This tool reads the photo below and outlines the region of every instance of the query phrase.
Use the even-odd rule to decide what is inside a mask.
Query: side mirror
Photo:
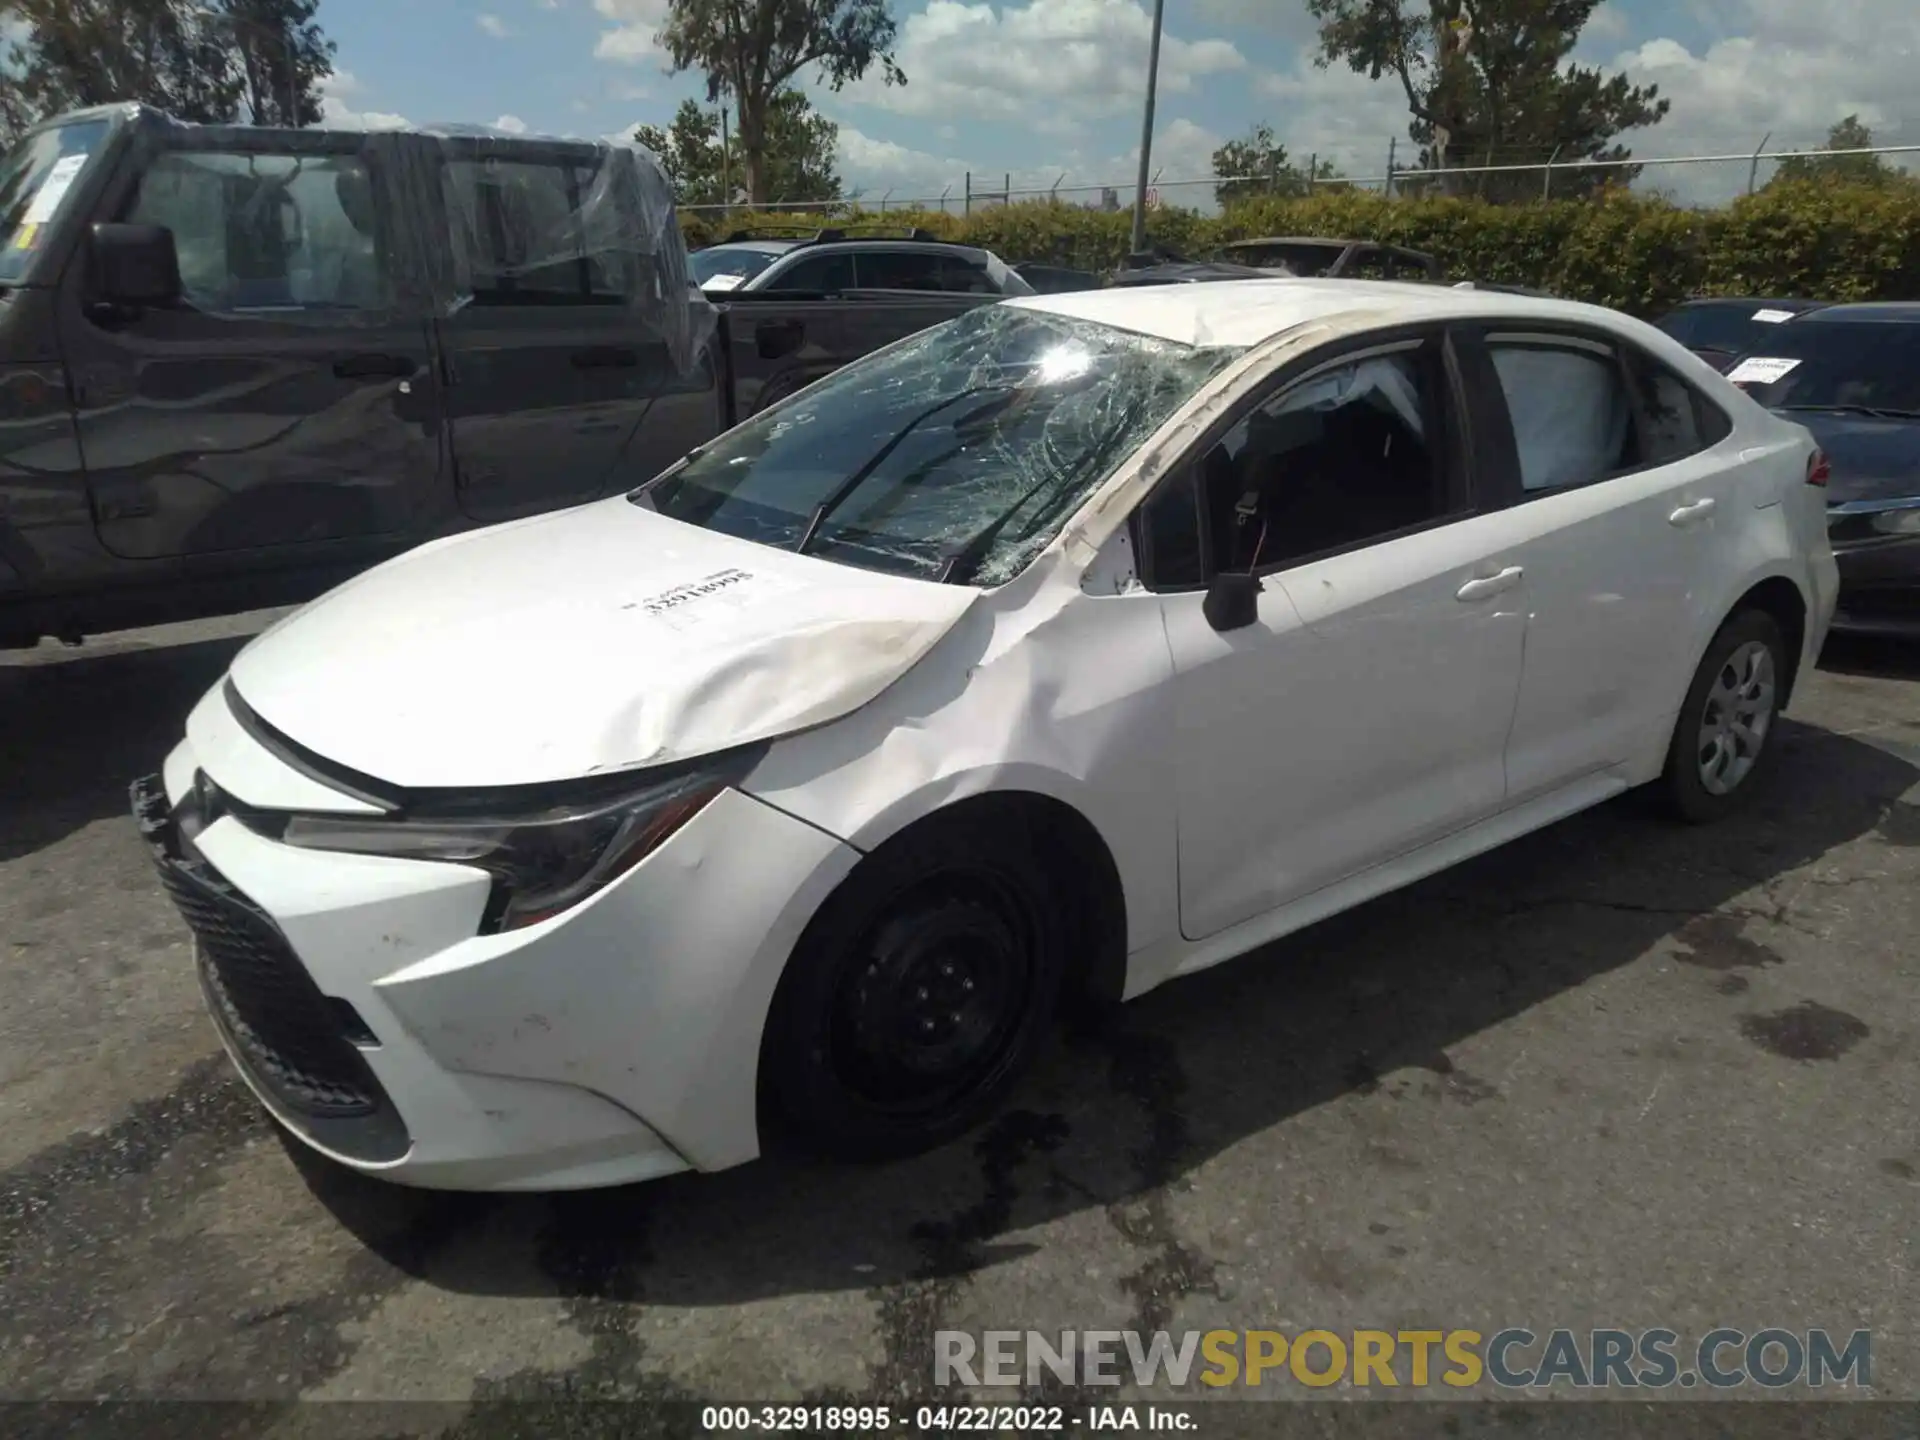
[[[166,307],[177,303],[183,292],[173,231],[163,226],[99,223],[91,227],[89,246],[95,297],[110,304],[131,307]]]
[[[1254,624],[1258,617],[1258,599],[1263,587],[1260,578],[1251,572],[1221,572],[1215,576],[1203,601],[1203,615],[1212,628],[1219,632],[1226,632]]]

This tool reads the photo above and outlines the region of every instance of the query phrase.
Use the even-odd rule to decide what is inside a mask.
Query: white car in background
[[[870,355],[760,414],[626,496],[431,543],[354,580],[256,638],[194,711],[161,776],[135,785],[135,809],[198,941],[201,974],[226,1046],[269,1109],[309,1144],[358,1169],[426,1187],[589,1187],[748,1161],[773,1133],[846,1157],[904,1154],[957,1136],[1003,1101],[1066,994],[1131,998],[1640,785],[1658,785],[1685,819],[1716,819],[1754,788],[1788,696],[1821,647],[1837,590],[1815,446],[1657,330],[1611,311],[1558,301],[1388,282],[1272,280],[1037,296],[983,308]]]

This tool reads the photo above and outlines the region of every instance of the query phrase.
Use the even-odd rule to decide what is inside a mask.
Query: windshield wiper
[[[1873,418],[1920,419],[1920,410],[1868,406],[1860,404],[1839,404],[1809,405],[1803,404],[1776,407],[1783,412],[1813,412],[1858,414]]]
[[[1000,517],[944,556],[944,562],[937,578],[938,583],[951,583],[958,577],[971,577],[1003,530],[1043,488],[1059,479],[1059,475],[1048,473],[1019,495]],[[1082,472],[1094,466],[1104,467],[1114,447],[1114,437],[1109,437],[1080,467]]]
[[[865,463],[824,498],[815,508],[795,549],[796,553],[805,554],[827,519],[850,497],[921,424],[961,401],[988,392],[1005,391],[1009,400],[1017,391],[1017,387],[1002,385],[982,385],[969,388],[941,400],[919,412]],[[977,414],[966,418],[976,420]]]

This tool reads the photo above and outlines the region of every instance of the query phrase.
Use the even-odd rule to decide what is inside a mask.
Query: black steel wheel
[[[1024,833],[997,833],[982,825],[935,818],[873,852],[821,910],[797,948],[775,998],[763,1051],[760,1082],[763,1114],[780,1136],[820,1152],[856,1159],[917,1153],[960,1134],[991,1112],[1028,1064],[1046,1032],[1061,989],[1065,926],[1055,907],[1071,899],[1047,895],[1043,867]]]

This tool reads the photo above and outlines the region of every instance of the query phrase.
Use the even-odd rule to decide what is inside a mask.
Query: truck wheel
[[[1025,1070],[1048,1031],[1065,972],[1065,923],[1044,889],[1045,866],[1024,831],[936,817],[899,835],[869,855],[816,915],[792,957],[775,997],[762,1050],[761,1111],[773,1136],[817,1153],[845,1159],[877,1159],[919,1153],[962,1134],[992,1112]]]

